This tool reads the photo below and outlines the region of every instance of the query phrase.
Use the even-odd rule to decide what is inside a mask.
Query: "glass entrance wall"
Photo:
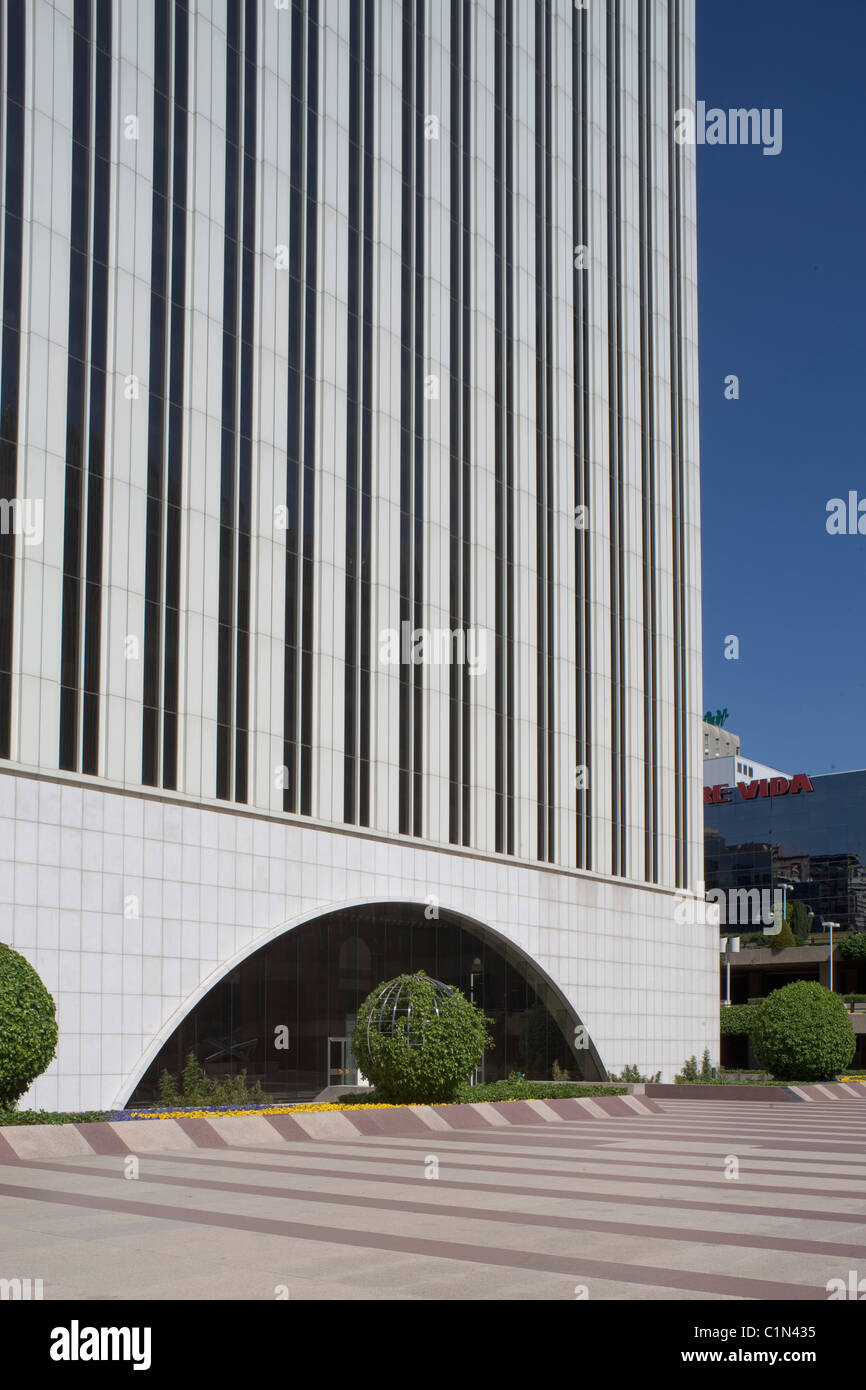
[[[194,1051],[209,1077],[225,1078],[246,1069],[248,1082],[257,1081],[276,1100],[312,1098],[337,1077],[333,1076],[333,1039],[350,1038],[360,1003],[376,985],[399,974],[421,971],[461,990],[491,1017],[494,1046],[484,1054],[484,1081],[495,1081],[517,1071],[534,1080],[551,1080],[554,1066],[574,1079],[594,1080],[604,1077],[594,1050],[575,1052],[572,1041],[577,1020],[534,967],[507,942],[440,909],[439,920],[426,920],[422,905],[377,904],[341,910],[284,933],[242,962],[194,1007],[165,1044],[135,1090],[130,1103],[147,1104],[157,1100],[159,1076],[165,1068],[177,1078],[190,1051]],[[348,1046],[342,1053],[351,1062]]]

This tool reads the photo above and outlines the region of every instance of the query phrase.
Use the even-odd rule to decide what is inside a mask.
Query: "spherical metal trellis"
[[[413,1017],[412,989],[417,977],[404,977],[389,982],[383,989],[370,1011],[367,1021],[367,1042],[369,1047],[371,1030],[375,1029],[381,1035],[392,1037],[396,1035],[398,1019],[406,1018],[406,1039],[408,1049],[422,1047],[424,1040],[424,1018],[420,1020],[420,1026],[413,1026],[418,1020]],[[431,987],[433,1012],[440,1017],[440,1004],[455,993],[453,988],[442,982],[425,976],[423,982]]]

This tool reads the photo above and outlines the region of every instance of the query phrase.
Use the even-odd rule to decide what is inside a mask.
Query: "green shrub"
[[[0,1110],[13,1110],[34,1079],[43,1073],[55,1055],[58,1038],[55,1005],[39,976],[26,959],[7,945],[0,943]]]
[[[732,1005],[722,1008],[720,1012],[720,1032],[722,1036],[741,1035],[749,1035],[757,1015],[758,1005],[751,1003],[740,1005]]]
[[[695,1056],[691,1056],[684,1064],[683,1071],[675,1076],[674,1081],[679,1084],[709,1082],[714,1080],[710,1054],[708,1047],[704,1052],[700,1067]]]
[[[53,1112],[42,1110],[8,1111],[0,1110],[0,1127],[11,1125],[57,1125],[90,1122],[105,1122],[113,1119],[113,1112]]]
[[[741,948],[764,948],[768,946],[771,938],[762,932],[753,932],[749,933],[740,934],[740,940]]]
[[[801,901],[796,900],[791,902],[788,913],[788,920],[795,939],[798,945],[809,945],[811,926],[811,919],[805,904]]]
[[[841,959],[856,963],[866,964],[866,933],[861,932],[835,938],[834,943]]]
[[[246,1081],[246,1069],[234,1076],[220,1080],[208,1077],[198,1060],[194,1051],[190,1049],[179,1081],[164,1068],[159,1080],[160,1106],[166,1109],[244,1105],[262,1105],[271,1103],[271,1097],[264,1092],[258,1080],[251,1087]]]
[[[476,1102],[507,1101],[530,1099],[590,1098],[600,1096],[627,1094],[626,1086],[609,1086],[592,1083],[578,1083],[560,1084],[528,1081],[517,1073],[512,1073],[507,1080],[470,1086],[466,1084],[459,1086],[450,1101],[461,1104]],[[345,1093],[335,1099],[335,1103],[344,1106],[382,1103],[384,1096],[372,1090],[363,1092]]]
[[[626,1087],[611,1087],[589,1083],[558,1084],[528,1081],[513,1074],[506,1080],[472,1086],[465,1085],[458,1088],[454,1098],[458,1103],[507,1101],[511,1100],[580,1098],[627,1094]]]
[[[646,1076],[641,1073],[638,1064],[631,1064],[624,1067],[622,1073],[618,1076],[614,1073],[608,1073],[608,1080],[614,1082],[634,1083],[659,1082],[661,1077],[660,1071],[651,1076]]]
[[[779,932],[768,937],[768,943],[774,951],[789,948],[796,947],[798,944],[787,918],[782,924]]]
[[[161,1106],[165,1109],[175,1108],[179,1102],[179,1093],[176,1079],[165,1068],[159,1079],[159,1097]]]
[[[757,1014],[750,1036],[757,1061],[781,1080],[816,1081],[829,1079],[846,1067],[853,1057],[856,1045],[855,1034],[843,1000],[816,982],[800,980],[774,991],[764,1002]]]
[[[376,987],[359,1008],[352,1044],[353,1052],[362,1073],[373,1083],[380,1098],[390,1103],[431,1103],[451,1101],[481,1060],[485,1048],[491,1045],[486,1016],[454,988],[443,994],[423,971],[413,975],[401,975]],[[379,1012],[382,994],[393,985],[401,988],[399,1012],[392,1025],[380,1029]],[[411,1033],[407,1009],[411,1007]]]

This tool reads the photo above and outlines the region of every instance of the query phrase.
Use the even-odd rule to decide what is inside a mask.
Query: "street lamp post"
[[[720,945],[720,953],[725,957],[726,971],[726,996],[725,1003],[729,1007],[731,1003],[730,992],[731,955],[740,949],[740,937],[726,937],[724,943]]]
[[[775,901],[775,891],[772,892],[773,903],[771,927],[764,927],[764,934],[777,935],[787,918],[787,894],[794,891],[794,884],[778,878],[775,882],[775,887],[782,891],[783,897],[781,920],[779,920]]]
[[[838,927],[839,923],[831,922],[825,922],[825,926],[829,927],[830,934],[829,979],[829,988],[832,993],[834,989],[834,944],[833,935],[834,927]]]
[[[477,956],[473,960],[470,972],[470,1002],[475,1003],[476,980],[481,985],[483,973],[483,964],[481,958]],[[479,1072],[481,1084],[484,1079],[484,1057],[482,1052],[482,1058],[480,1064],[472,1073],[470,1079],[470,1085],[475,1085],[479,1083]]]
[[[793,891],[793,885],[785,881],[780,881],[778,885],[782,888],[783,894],[783,903],[782,924],[783,926],[787,916],[787,895],[788,891]]]

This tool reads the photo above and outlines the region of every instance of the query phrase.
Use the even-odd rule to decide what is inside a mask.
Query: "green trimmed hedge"
[[[57,1125],[90,1122],[102,1122],[110,1120],[112,1112],[53,1112],[42,1110],[36,1111],[0,1110],[0,1127],[11,1125]]]
[[[34,1080],[44,1072],[54,1057],[58,1039],[55,1003],[36,971],[24,957],[6,944],[0,943],[0,1110],[12,1110]]]
[[[461,1086],[454,1094],[451,1103],[464,1104],[469,1103],[535,1099],[589,1098],[601,1096],[627,1094],[627,1086],[607,1086],[590,1083],[566,1083],[532,1082],[516,1077],[505,1080],[473,1086]],[[368,1092],[345,1094],[335,1099],[339,1105],[375,1104],[383,1102],[383,1097],[372,1090]]]
[[[757,1017],[759,1005],[747,1004],[726,1006],[720,1010],[720,1036],[749,1035]]]
[[[628,1094],[627,1086],[608,1086],[575,1083],[561,1084],[527,1081],[522,1079],[510,1078],[502,1081],[461,1088],[456,1097],[459,1103],[506,1101],[510,1100],[580,1098]]]
[[[750,1034],[752,1046],[758,1062],[780,1080],[821,1081],[830,1079],[848,1066],[856,1050],[856,1039],[847,1009],[841,997],[815,982],[799,980],[774,991],[765,1001],[759,1010]]]

